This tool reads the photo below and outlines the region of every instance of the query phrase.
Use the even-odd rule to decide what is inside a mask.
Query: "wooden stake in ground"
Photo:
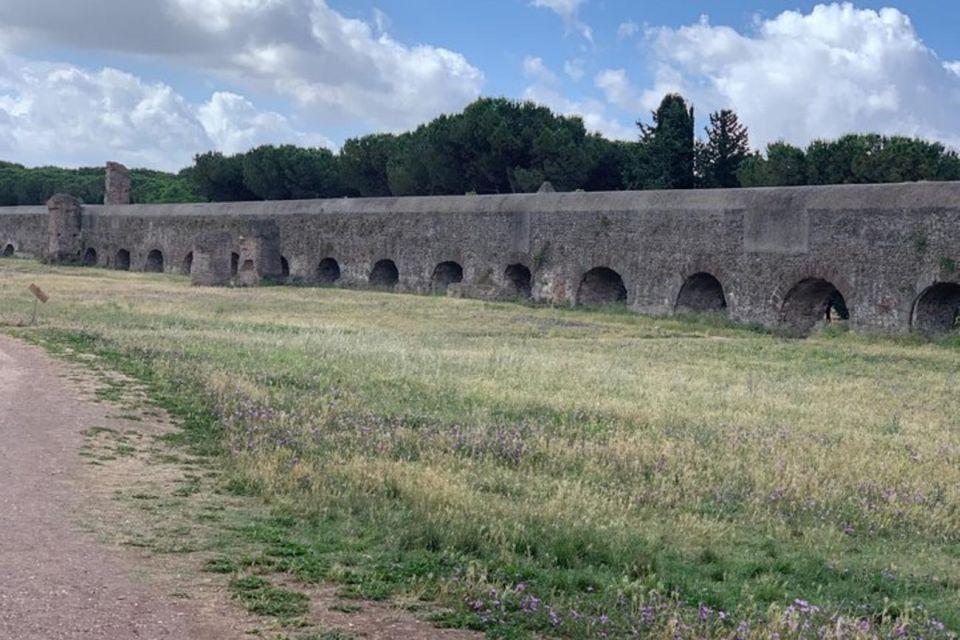
[[[45,303],[49,300],[49,296],[35,284],[30,284],[28,288],[35,298],[31,320],[30,324],[33,325],[36,321],[38,305],[40,302]]]

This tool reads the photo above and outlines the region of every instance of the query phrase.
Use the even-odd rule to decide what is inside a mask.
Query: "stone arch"
[[[98,261],[98,255],[96,250],[92,247],[88,247],[85,251],[83,257],[82,262],[84,266],[93,266],[97,265]]]
[[[911,327],[916,331],[929,335],[943,334],[960,328],[960,284],[945,282],[937,282],[924,290],[915,300],[911,316]]]
[[[399,271],[394,261],[389,259],[385,259],[377,261],[369,275],[369,282],[373,287],[387,289],[393,289],[399,283]]]
[[[522,263],[508,265],[503,275],[512,293],[518,297],[525,298],[529,298],[532,294],[532,275],[530,269]]]
[[[114,267],[118,270],[128,271],[130,268],[130,251],[125,249],[121,249],[116,252],[114,263]]]
[[[164,257],[162,251],[155,249],[150,251],[147,257],[144,270],[150,273],[164,273]]]
[[[725,312],[727,303],[723,288],[719,280],[713,275],[707,272],[698,272],[688,277],[684,282],[678,294],[674,311],[681,312],[699,313],[710,312]]]
[[[7,243],[2,252],[2,257],[10,257],[14,256],[16,250],[14,245],[11,243]]]
[[[317,268],[317,279],[320,284],[332,284],[338,281],[341,276],[341,270],[338,261],[330,256],[321,260]],[[373,274],[371,274],[371,281],[372,283]]]
[[[595,267],[586,272],[580,282],[575,300],[578,305],[592,305],[627,304],[627,291],[623,279],[619,273],[607,267]]]
[[[838,288],[830,281],[820,278],[806,278],[801,280],[790,289],[784,298],[780,313],[780,322],[788,328],[790,332],[799,335],[808,335],[818,323],[840,320],[849,320],[850,314],[845,298]]]
[[[452,261],[446,261],[438,264],[434,270],[431,279],[431,288],[434,293],[445,294],[449,285],[463,281],[463,268],[459,263]]]
[[[243,263],[239,268],[239,273],[249,273],[253,272],[255,267],[253,259],[246,259]]]
[[[187,253],[183,260],[181,269],[182,273],[188,275],[192,273],[193,259],[193,251]]]
[[[240,254],[236,252],[231,252],[231,275],[234,276],[238,275],[240,264]]]

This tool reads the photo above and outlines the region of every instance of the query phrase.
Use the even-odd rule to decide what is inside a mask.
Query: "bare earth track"
[[[151,440],[171,427],[158,417],[116,415],[114,407],[94,400],[97,383],[90,374],[50,358],[41,350],[0,335],[0,640],[151,639],[231,640],[263,634],[263,621],[233,605],[218,578],[197,572],[198,562],[175,556],[138,553],[120,545],[142,522],[110,497],[170,481],[169,474],[177,475],[175,466],[145,466],[142,457],[125,457],[105,466],[84,466],[84,449],[89,451],[91,427],[104,433],[122,433]],[[340,598],[332,586],[291,585],[311,597],[311,613],[303,622],[307,635],[310,629],[337,629],[332,637],[380,639],[420,638],[469,639],[479,634],[453,629],[437,629],[403,610],[385,603],[363,602]],[[325,637],[290,635],[282,632],[264,637]]]
[[[108,422],[104,408],[82,400],[58,372],[57,365],[38,350],[0,336],[0,538],[0,640],[50,640],[84,638],[192,638],[200,640],[231,637],[220,625],[204,619],[190,604],[163,595],[134,575],[125,560],[77,532],[70,514],[77,508],[76,472],[81,460],[76,454],[83,441],[82,431],[91,425]]]

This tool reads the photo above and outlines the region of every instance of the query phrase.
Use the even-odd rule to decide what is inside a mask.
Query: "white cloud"
[[[944,63],[945,68],[960,77],[960,61],[954,61],[952,62],[948,62]]]
[[[919,38],[908,16],[895,9],[861,10],[848,3],[816,6],[809,14],[787,11],[770,20],[755,19],[755,34],[745,35],[725,26],[714,26],[705,18],[690,27],[649,29],[646,36],[655,65],[656,87],[644,94],[645,107],[654,108],[664,94],[675,90],[694,100],[700,113],[723,107],[732,107],[749,127],[754,144],[762,145],[779,138],[801,145],[816,137],[834,137],[850,132],[862,131],[923,136],[960,148],[960,84],[955,63],[944,64]]]
[[[93,0],[65,3],[60,0],[33,0],[27,4],[0,1],[0,43],[23,48],[55,42],[57,46],[134,54],[220,75],[249,90],[273,93],[292,100],[303,109],[302,116],[321,127],[349,122],[394,130],[404,129],[447,111],[458,110],[479,96],[485,77],[459,53],[425,44],[409,45],[398,42],[385,32],[390,22],[383,12],[373,12],[373,23],[346,17],[329,7],[324,0]]]
[[[595,84],[604,94],[607,101],[626,111],[636,113],[644,109],[645,103],[642,96],[638,93],[629,80],[624,69],[607,69],[600,72],[595,78]]]
[[[635,127],[626,127],[616,119],[607,113],[607,106],[601,101],[589,98],[580,100],[574,100],[564,97],[558,89],[558,77],[538,58],[528,57],[524,62],[524,72],[534,82],[525,89],[523,98],[544,105],[562,115],[582,117],[587,131],[600,133],[611,139],[634,140],[638,137]]]
[[[638,23],[631,21],[621,23],[618,27],[617,34],[619,38],[628,38],[633,36],[640,32],[640,26]]]
[[[587,0],[531,0],[531,5],[535,7],[551,10],[563,19],[568,31],[575,31],[579,33],[589,42],[593,42],[593,35],[591,27],[584,22],[579,17],[579,9],[582,5],[586,4]]]
[[[216,93],[204,104],[191,104],[164,83],[148,83],[130,74],[110,68],[90,71],[72,65],[31,62],[5,54],[0,63],[0,157],[32,165],[53,163],[66,166],[99,165],[109,158],[134,166],[146,166],[173,170],[188,165],[194,153],[214,148],[232,152],[269,142],[295,142],[306,144],[323,142],[301,134],[281,115],[257,110],[248,100],[232,94]]]
[[[558,82],[557,76],[548,68],[540,57],[527,56],[524,60],[523,65],[524,76],[533,79],[538,82],[553,85]]]
[[[580,81],[585,76],[585,68],[586,62],[582,59],[574,59],[572,60],[565,61],[564,66],[564,73],[569,77],[576,82]]]

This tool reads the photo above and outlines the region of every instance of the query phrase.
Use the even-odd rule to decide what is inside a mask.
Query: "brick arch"
[[[810,268],[799,267],[788,271],[779,280],[769,299],[778,325],[795,335],[807,335],[821,319],[825,320],[831,308],[837,309],[841,301],[851,322],[856,322],[857,309],[860,302],[855,290],[848,279],[841,273],[833,269],[818,265]],[[839,301],[834,298],[837,293],[840,297]]]
[[[722,307],[711,310],[719,311],[731,315],[736,312],[737,296],[734,286],[737,281],[721,263],[713,260],[705,259],[695,259],[684,262],[680,268],[671,275],[667,284],[668,288],[667,292],[669,308],[672,312],[693,311],[705,311],[710,309],[685,308],[682,298],[685,294],[685,290],[692,286],[696,287],[699,279],[701,285],[706,282],[701,278],[705,275],[715,280],[719,286],[719,292],[722,297]]]

